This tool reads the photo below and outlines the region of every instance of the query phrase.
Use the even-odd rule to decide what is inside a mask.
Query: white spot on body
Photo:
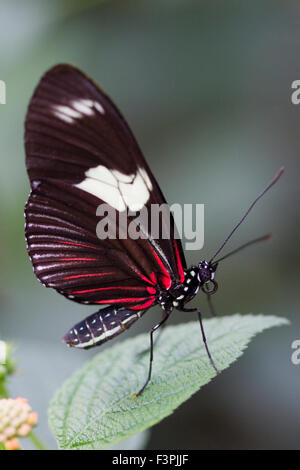
[[[120,330],[120,326],[118,324],[118,326],[110,330],[107,330],[106,335],[108,337],[112,336],[113,335],[119,331]]]
[[[96,344],[96,340],[95,342],[92,338],[92,340],[79,343],[76,347],[79,348],[84,348],[94,344]]]
[[[121,324],[124,325],[130,321],[134,318],[135,318],[135,315],[130,315],[130,316],[122,321]]]
[[[98,343],[102,341],[107,339],[115,334],[120,331],[120,327],[118,324],[118,326],[114,328],[109,330],[105,330],[100,336],[92,338],[91,340],[79,343],[76,347],[80,348],[84,348]],[[87,333],[86,337],[90,337],[89,333],[88,335]],[[102,329],[100,328],[97,330],[99,331]]]

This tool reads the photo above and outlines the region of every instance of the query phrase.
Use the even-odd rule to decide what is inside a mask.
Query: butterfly
[[[140,395],[151,379],[154,332],[165,324],[173,309],[197,312],[200,323],[203,341],[212,366],[218,371],[209,351],[203,327],[201,309],[184,307],[201,289],[208,297],[217,291],[218,285],[214,278],[219,261],[214,260],[257,201],[280,178],[283,168],[252,204],[244,216],[211,259],[187,268],[181,242],[175,235],[176,229],[172,215],[162,215],[161,223],[170,223],[170,238],[153,238],[146,227],[139,227],[144,236],[136,239],[122,237],[98,239],[96,228],[98,222],[97,209],[101,204],[106,204],[118,213],[150,209],[153,204],[166,204],[166,200],[141,151],[129,127],[117,108],[103,90],[81,71],[73,66],[61,63],[45,73],[38,84],[30,101],[25,123],[26,166],[31,186],[31,191],[25,207],[25,232],[28,252],[36,276],[43,285],[54,289],[69,299],[79,303],[97,305],[98,311],[75,325],[62,337],[69,346],[86,349],[100,345],[125,331],[154,305],[160,305],[163,313],[162,320],[153,327],[150,333],[150,364],[146,382],[136,395]],[[119,236],[126,229],[125,222],[114,221],[116,232]],[[248,245],[269,238],[265,236],[247,243],[234,252]]]

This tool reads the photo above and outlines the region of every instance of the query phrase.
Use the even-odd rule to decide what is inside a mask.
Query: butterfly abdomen
[[[96,345],[100,345],[118,335],[131,326],[133,322],[139,319],[145,311],[137,311],[121,308],[107,307],[98,312],[91,315],[75,325],[64,335],[63,340],[65,342],[70,346],[84,349],[88,349]]]

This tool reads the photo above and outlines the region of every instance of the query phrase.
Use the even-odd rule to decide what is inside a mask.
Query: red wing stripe
[[[155,283],[154,281],[149,279],[141,274],[138,275],[142,278],[140,279],[142,279],[148,283],[152,284],[156,284]]]
[[[98,248],[83,244],[79,243],[70,242],[64,241],[58,241],[58,243],[65,244],[67,244],[77,246],[87,247],[88,248],[95,249],[97,250]]]
[[[180,282],[183,283],[185,278],[185,276],[183,268],[181,259],[179,253],[178,245],[176,240],[174,240],[175,252],[176,253],[177,265],[179,277]]]
[[[155,272],[152,272],[150,278],[151,276],[151,280],[154,285],[158,284],[157,283],[157,280]]]
[[[172,283],[171,277],[170,276],[168,272],[160,258],[157,254],[155,250],[152,248],[153,253],[161,269],[162,273],[161,273],[163,277],[162,278],[161,280],[164,288],[169,289]]]
[[[145,288],[144,287],[140,287],[140,286],[135,287],[129,286],[130,287],[122,286],[114,287],[116,286],[112,287],[108,287],[91,289],[79,291],[75,291],[68,293],[71,294],[81,294],[86,293],[99,291],[106,290],[143,290],[144,292]]]
[[[112,274],[116,274],[113,272],[106,272],[108,273],[103,273],[87,274],[77,275],[65,277],[64,276],[63,280],[77,279],[78,278],[91,277],[95,276],[95,277],[99,276],[103,276]]]
[[[153,287],[148,287],[146,288],[149,293],[152,294],[156,294],[156,289]]]
[[[96,261],[99,259],[95,258],[60,258],[60,261]]]
[[[119,303],[130,302],[135,302],[145,300],[149,301],[149,297],[145,297],[141,298],[129,298],[113,299],[109,299],[98,301],[97,301],[94,303],[100,304],[104,303],[105,304]],[[153,296],[153,302],[155,298]]]

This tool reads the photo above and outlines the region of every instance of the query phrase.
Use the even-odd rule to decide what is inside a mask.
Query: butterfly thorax
[[[214,280],[214,276],[217,265],[213,266],[208,262],[204,261],[197,266],[193,266],[185,271],[185,278],[183,282],[175,284],[168,290],[161,290],[158,297],[158,301],[163,310],[172,311],[174,308],[181,309],[184,305],[192,300],[203,286],[208,286],[211,281],[214,283],[214,290],[218,286]],[[208,289],[206,293],[211,293]]]

